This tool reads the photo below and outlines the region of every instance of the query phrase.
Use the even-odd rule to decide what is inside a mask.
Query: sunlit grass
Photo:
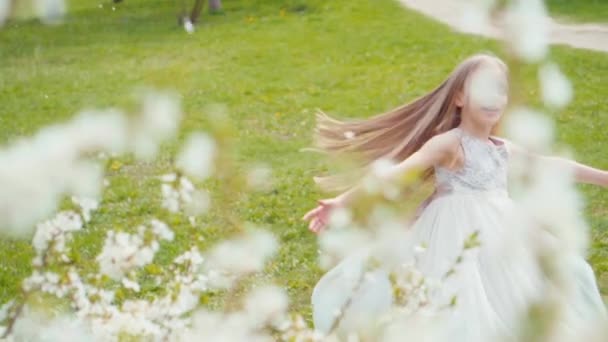
[[[588,22],[595,22],[608,24],[608,3],[604,0],[578,0],[574,1],[570,0],[546,0],[549,10],[552,15],[567,21]]]

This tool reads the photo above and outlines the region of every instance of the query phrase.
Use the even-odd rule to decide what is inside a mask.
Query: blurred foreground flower
[[[72,195],[96,200],[102,189],[103,171],[101,165],[88,155],[95,152],[105,152],[111,154],[133,151],[137,154],[151,157],[157,152],[158,145],[175,134],[181,116],[179,106],[173,95],[156,92],[146,93],[142,116],[129,121],[122,112],[115,110],[98,111],[94,110],[83,111],[69,122],[50,126],[42,129],[31,138],[23,138],[6,147],[0,149],[0,186],[3,190],[0,196],[0,233],[16,236],[29,236],[36,222],[49,216],[56,210],[59,202],[64,195]]]

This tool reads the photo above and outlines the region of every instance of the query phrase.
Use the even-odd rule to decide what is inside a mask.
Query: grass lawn
[[[225,103],[238,133],[236,157],[240,168],[259,160],[272,166],[276,178],[274,191],[227,198],[240,218],[270,227],[282,243],[278,257],[269,266],[265,275],[251,283],[274,281],[289,288],[293,309],[309,314],[309,295],[322,272],[316,265],[316,239],[299,219],[322,195],[313,187],[312,176],[326,169],[325,161],[313,154],[303,154],[297,150],[310,144],[314,121],[313,110],[318,107],[332,114],[365,117],[398,105],[431,89],[463,58],[481,50],[500,51],[497,42],[453,33],[445,27],[399,6],[395,0],[308,0],[265,1],[237,0],[225,1],[225,14],[206,17],[192,36],[176,25],[176,4],[159,0],[127,0],[112,10],[112,3],[75,0],[64,25],[49,28],[31,20],[13,21],[0,31],[0,142],[5,143],[19,136],[31,134],[44,125],[69,118],[82,108],[94,106],[124,106],[133,90],[142,85],[175,89],[182,95],[185,112],[182,139],[187,132],[209,128],[208,104]],[[608,101],[608,55],[563,47],[553,48],[552,57],[576,85],[575,102],[555,116],[560,140],[572,146],[580,161],[608,170]],[[159,182],[151,177],[167,171],[178,143],[167,144],[157,162],[143,164],[128,158],[108,176],[112,184],[103,201],[103,208],[86,231],[77,236],[78,266],[86,271],[95,270],[94,256],[99,252],[106,229],[134,227],[153,216],[159,216]],[[586,186],[581,188],[587,201],[586,211],[593,233],[593,247],[589,255],[604,294],[608,294],[608,191]],[[29,273],[32,250],[28,241],[0,240],[0,302],[5,302],[17,294],[20,280]],[[220,214],[212,211],[201,227],[194,228],[171,217],[170,222],[177,232],[176,241],[159,255],[159,264],[184,250],[195,236],[202,236],[201,248],[235,231]],[[530,96],[538,98],[535,72],[526,70],[524,84]],[[218,189],[220,184],[210,182],[211,189]],[[131,198],[133,206],[124,205]]]
[[[557,18],[561,18],[567,21],[587,22],[608,23],[608,1],[604,0],[545,0],[550,13]]]

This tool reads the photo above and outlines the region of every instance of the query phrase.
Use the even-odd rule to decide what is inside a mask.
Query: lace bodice
[[[497,191],[506,192],[507,186],[507,168],[508,154],[505,143],[494,139],[486,142],[476,137],[470,135],[460,128],[454,128],[455,132],[460,136],[460,141],[464,154],[464,163],[461,169],[454,171],[441,167],[435,167],[435,173],[437,192],[441,193],[446,192],[454,192],[475,190],[480,191]]]

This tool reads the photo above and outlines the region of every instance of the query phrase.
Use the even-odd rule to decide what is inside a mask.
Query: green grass
[[[259,160],[269,164],[274,170],[276,188],[272,192],[228,197],[219,195],[220,182],[209,183],[219,200],[230,200],[240,218],[269,226],[282,242],[279,255],[259,281],[274,281],[289,288],[293,309],[308,313],[310,291],[323,272],[316,266],[316,240],[299,219],[322,195],[315,189],[311,177],[328,166],[316,156],[297,152],[310,144],[314,109],[318,107],[332,114],[363,117],[391,108],[427,91],[439,83],[460,60],[480,50],[498,51],[499,45],[493,41],[453,33],[444,26],[402,8],[391,0],[226,1],[224,15],[205,16],[196,33],[191,36],[175,25],[176,6],[171,2],[156,0],[127,0],[113,11],[110,4],[80,0],[74,4],[64,26],[46,27],[33,20],[13,21],[0,31],[0,142],[5,143],[17,137],[31,134],[46,124],[67,119],[82,108],[94,106],[124,106],[133,90],[142,85],[174,89],[182,94],[186,114],[182,133],[209,128],[208,104],[225,103],[238,133],[236,137],[238,168]],[[164,261],[184,250],[196,233],[205,236],[203,247],[235,231],[219,214],[211,212],[203,227],[195,229],[159,213],[158,182],[150,177],[170,169],[170,156],[179,144],[166,145],[158,161],[146,165],[125,158],[123,167],[111,173],[112,189],[107,193],[101,210],[85,233],[77,235],[76,244],[81,257],[77,266],[86,271],[95,270],[94,260],[107,229],[133,227],[153,216],[167,218],[177,229],[176,242],[159,256]],[[551,54],[576,85],[575,102],[556,116],[560,140],[574,147],[579,160],[607,170],[608,122],[608,82],[608,55],[557,46]],[[608,293],[608,191],[584,186],[583,191],[588,202],[586,214],[591,223],[594,241],[590,257],[604,293]],[[17,294],[20,280],[29,273],[32,252],[28,242],[3,239],[0,243],[0,301],[5,302]],[[538,97],[534,72],[525,73],[525,85],[531,97]],[[129,198],[133,206],[124,205]]]
[[[608,23],[608,2],[604,0],[546,0],[549,11],[555,17],[563,19],[567,21],[588,22]]]

